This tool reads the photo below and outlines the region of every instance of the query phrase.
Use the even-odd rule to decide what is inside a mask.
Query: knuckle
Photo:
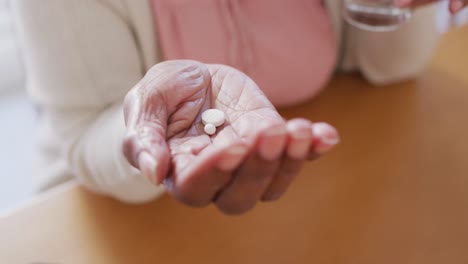
[[[134,101],[138,96],[138,89],[141,87],[140,84],[136,84],[130,91],[129,90],[125,96],[124,101],[125,104],[132,104]]]
[[[148,146],[162,145],[165,144],[166,138],[162,135],[165,135],[165,128],[157,122],[150,122],[144,121],[137,125],[135,129],[135,134],[137,138],[141,141],[143,145]]]

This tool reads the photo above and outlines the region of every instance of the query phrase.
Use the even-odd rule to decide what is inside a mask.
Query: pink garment
[[[337,53],[337,46],[328,14],[322,0],[152,0],[158,39],[165,60],[183,59],[192,59],[207,63],[213,63],[230,65],[246,73],[257,83],[273,103],[281,106],[293,104],[306,100],[315,95],[323,88],[334,70]]]

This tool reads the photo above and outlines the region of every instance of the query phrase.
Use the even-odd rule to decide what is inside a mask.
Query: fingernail
[[[141,152],[139,155],[139,165],[141,173],[153,183],[153,184],[158,185],[160,184],[159,179],[158,181],[156,173],[157,169],[157,163],[156,161],[149,153],[145,152]]]
[[[319,154],[323,154],[329,151],[337,145],[340,141],[340,139],[337,132],[335,128],[334,128],[328,124],[324,123],[317,123],[313,125],[312,129],[313,135],[314,133],[314,138],[318,138],[318,142],[316,146],[315,147],[315,151]]]
[[[286,141],[286,131],[285,127],[277,127],[272,129],[264,134],[261,140],[259,149],[259,153],[261,157],[268,161],[273,161],[277,159],[282,155],[284,146]]]
[[[289,145],[288,148],[287,152],[289,157],[293,159],[302,159],[306,157],[308,152],[309,152],[311,139],[310,136],[305,135],[303,136],[296,135],[295,137],[293,134],[292,140]]]
[[[456,13],[460,11],[464,6],[464,5],[463,1],[460,1],[459,0],[451,2],[450,7],[450,9],[452,13]]]
[[[248,151],[247,147],[243,146],[236,146],[230,148],[225,155],[225,157],[219,162],[218,167],[220,170],[225,171],[231,171],[238,167],[242,161],[245,157]]]

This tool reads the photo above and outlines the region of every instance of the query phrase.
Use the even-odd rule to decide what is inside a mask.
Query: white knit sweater
[[[125,95],[143,76],[148,69],[159,61],[159,57],[148,0],[13,0],[12,4],[25,57],[28,90],[34,102],[41,106],[41,113],[38,137],[40,151],[34,172],[37,185],[41,191],[67,179],[75,178],[93,190],[127,202],[141,202],[154,199],[162,193],[163,189],[152,186],[140,173],[126,162],[121,150],[121,141],[125,132],[122,109],[122,101]],[[427,62],[438,39],[434,16],[434,7],[417,11],[412,22],[395,32],[385,33],[364,32],[347,26],[340,17],[340,0],[328,0],[327,4],[343,54],[340,68],[346,70],[359,70],[369,81],[380,84],[406,79],[418,73]]]

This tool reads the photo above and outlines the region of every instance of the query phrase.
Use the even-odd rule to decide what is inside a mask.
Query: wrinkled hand
[[[405,7],[415,7],[435,2],[442,1],[440,0],[395,0],[398,6]],[[454,14],[458,12],[464,8],[468,3],[468,1],[466,0],[450,0],[450,11]]]
[[[226,214],[240,214],[252,209],[258,201],[270,201],[278,199],[286,190],[306,159],[314,159],[331,149],[339,141],[336,129],[324,123],[313,124],[309,121],[302,119],[286,121],[282,118],[252,80],[242,73],[232,68],[221,65],[207,65],[193,61],[167,61],[154,66],[136,87],[132,89],[126,97],[124,105],[125,119],[128,132],[123,144],[124,153],[130,163],[137,168],[155,184],[163,182],[169,193],[182,202],[189,205],[199,207],[207,205],[213,202]],[[226,116],[226,122],[212,137],[205,134],[201,120],[201,112],[211,108],[222,110]]]

